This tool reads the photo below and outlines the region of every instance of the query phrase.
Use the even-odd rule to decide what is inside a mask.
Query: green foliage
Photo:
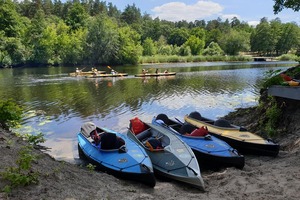
[[[96,166],[90,163],[86,166],[88,169],[88,170],[93,171],[95,170]]]
[[[44,134],[42,133],[40,133],[36,135],[26,134],[25,133],[24,138],[31,144],[35,146],[41,143],[44,143],[46,141],[44,137]]]
[[[276,45],[276,50],[283,53],[286,53],[293,48],[298,48],[296,47],[300,44],[300,40],[299,36],[300,34],[300,30],[299,28],[296,24],[292,23],[282,24],[282,31]]]
[[[142,14],[135,4],[126,6],[123,12],[119,11],[112,3],[93,1],[68,1],[64,2],[47,0],[43,1],[24,1],[0,0],[0,67],[15,66],[24,64],[43,65],[53,65],[66,64],[70,65],[93,64],[136,64],[141,56],[166,55],[170,56],[175,55],[188,56],[188,60],[194,60],[190,55],[210,55],[209,60],[216,60],[218,55],[222,55],[221,50],[216,46],[210,46],[211,43],[220,45],[221,49],[228,55],[238,55],[242,51],[247,51],[251,50],[260,54],[269,55],[280,55],[284,53],[290,53],[292,49],[299,49],[300,43],[299,35],[300,29],[296,23],[283,23],[277,18],[269,23],[266,18],[262,18],[259,24],[255,27],[251,27],[245,22],[239,21],[236,17],[231,20],[224,21],[220,18],[206,22],[204,20],[192,22],[183,21],[175,22],[151,18],[149,14]],[[285,1],[284,6],[293,6],[294,1]],[[203,60],[198,56],[195,60]]]
[[[267,71],[264,75],[264,81],[262,86],[263,88],[267,88],[273,85],[281,85],[283,81],[282,79],[283,78],[279,76],[280,71],[281,72],[280,68],[279,70],[271,70]]]
[[[295,11],[299,11],[300,9],[300,2],[297,0],[274,0],[275,3],[273,7],[275,15],[276,14],[277,14],[283,10],[285,8],[289,8]]]
[[[22,112],[23,112],[21,107],[17,105],[14,101],[10,100],[0,100],[0,123],[5,127],[3,128],[13,127],[18,125],[22,117]]]
[[[269,53],[269,54],[274,51],[276,44],[276,40],[274,39],[274,35],[272,32],[271,26],[270,25],[267,20],[263,18],[260,23],[260,24],[257,25],[256,30],[252,33],[251,38],[251,49],[252,51],[256,51],[264,53]]]
[[[119,35],[117,31],[118,26],[116,22],[109,18],[105,16],[98,16],[94,19],[92,19],[89,23],[85,49],[86,58],[91,64],[106,63],[118,63],[118,56],[120,48],[119,39]]]
[[[245,56],[204,56],[200,55],[196,56],[182,56],[172,55],[168,56],[162,55],[156,55],[152,56],[144,56],[140,57],[139,62],[140,64],[147,63],[163,63],[182,62],[198,62],[217,61],[227,61],[225,62],[232,61],[251,61],[252,59],[251,57]]]
[[[204,48],[203,55],[213,56],[224,55],[224,52],[218,44],[219,43],[211,42],[205,50]]]
[[[299,57],[294,54],[284,54],[280,56],[279,55],[278,60],[285,61],[297,61],[298,58]]]
[[[168,38],[168,43],[174,45],[180,46],[186,42],[189,37],[189,34],[187,29],[183,28],[177,28],[173,30]]]
[[[270,103],[271,105],[267,108],[266,113],[267,122],[265,128],[266,131],[269,136],[272,137],[276,135],[277,133],[276,128],[282,114],[282,112],[280,108],[278,106],[274,98],[273,97]]]
[[[151,56],[155,54],[156,54],[157,48],[156,48],[155,44],[152,39],[148,37],[148,39],[147,37],[143,44],[143,55],[146,56]]]
[[[79,2],[75,2],[69,11],[68,11],[66,19],[66,24],[71,27],[72,30],[76,30],[85,26],[86,20],[88,16],[84,8]]]
[[[188,38],[188,39],[184,44],[184,46],[189,46],[191,51],[191,54],[194,55],[199,55],[200,53],[204,48],[205,44],[204,40],[202,40],[199,38],[193,35]]]
[[[238,55],[240,51],[246,51],[250,50],[250,46],[249,33],[248,33],[244,31],[231,30],[229,33],[223,36],[222,41],[220,44],[220,45],[226,54],[233,55]]]
[[[125,64],[136,64],[138,61],[139,56],[143,55],[142,54],[142,47],[140,44],[140,34],[139,34],[128,26],[127,27],[123,27],[119,29],[119,43],[120,47],[119,54],[119,62]]]
[[[9,182],[9,184],[5,186],[2,190],[5,192],[10,193],[13,187],[14,188],[20,186],[26,186],[32,184],[36,184],[38,181],[38,173],[32,171],[32,167],[31,166],[32,162],[36,161],[36,157],[32,152],[32,147],[30,146],[23,146],[19,153],[19,157],[16,162],[17,166],[18,167],[8,167],[5,171],[0,173],[1,177]]]

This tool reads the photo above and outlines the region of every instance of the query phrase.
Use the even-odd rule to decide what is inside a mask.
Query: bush
[[[22,108],[16,104],[16,103],[11,100],[3,100],[5,101],[0,101],[0,124],[2,124],[3,128],[7,129],[10,127],[14,127],[18,125],[21,119],[22,113]]]
[[[5,170],[5,171],[0,173],[0,176],[5,180],[9,181],[9,184],[5,186],[2,190],[3,191],[7,193],[11,192],[12,188],[15,188],[19,186],[26,186],[32,184],[36,184],[38,181],[38,173],[33,171],[31,166],[32,162],[36,161],[37,157],[32,153],[32,146],[24,146],[19,153],[19,157],[17,161],[16,160],[17,167],[10,167]]]

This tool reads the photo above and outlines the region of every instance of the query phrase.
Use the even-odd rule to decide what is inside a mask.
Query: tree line
[[[219,18],[211,21],[199,20],[192,22],[183,21],[174,22],[153,18],[147,13],[142,14],[139,8],[134,5],[127,5],[122,13],[114,4],[98,0],[78,0],[68,1],[64,3],[59,0],[26,0],[22,1],[0,0],[0,67],[24,65],[70,65],[137,64],[142,56],[153,56],[157,55],[168,56],[174,55],[179,56],[214,56],[237,55],[241,52],[254,52],[260,55],[280,55],[289,52],[296,53],[300,48],[300,28],[295,22],[283,23],[277,18],[270,21],[266,18],[262,18],[259,24],[253,27],[235,17],[224,21]]]

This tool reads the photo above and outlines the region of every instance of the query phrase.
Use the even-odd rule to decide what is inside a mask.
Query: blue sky
[[[286,9],[276,15],[273,14],[273,8],[274,0],[148,0],[144,1],[140,0],[108,0],[105,2],[110,2],[117,6],[119,10],[123,11],[126,6],[135,4],[137,7],[141,9],[142,14],[145,13],[150,14],[153,18],[157,17],[171,21],[177,21],[184,20],[191,21],[204,19],[206,21],[216,19],[219,17],[224,20],[228,18],[230,21],[235,16],[241,21],[247,22],[251,25],[258,24],[261,18],[266,17],[270,20],[279,17],[283,23],[290,22],[296,22],[299,26],[300,22],[300,12],[295,12],[289,9]]]

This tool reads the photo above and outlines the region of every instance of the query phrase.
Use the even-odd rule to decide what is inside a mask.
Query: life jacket
[[[202,136],[202,137],[207,135],[208,134],[208,130],[206,126],[204,127],[203,125],[201,128],[195,129],[195,130],[191,132],[192,133],[187,135],[192,136]]]
[[[100,142],[101,138],[98,134],[96,129],[93,131],[92,131],[90,135],[91,137],[94,141],[97,146]]]
[[[146,125],[137,117],[136,117],[130,120],[130,128],[132,132],[136,135],[142,132],[147,129]]]
[[[285,80],[283,81],[290,81],[293,79],[291,77],[283,73],[279,75]]]

